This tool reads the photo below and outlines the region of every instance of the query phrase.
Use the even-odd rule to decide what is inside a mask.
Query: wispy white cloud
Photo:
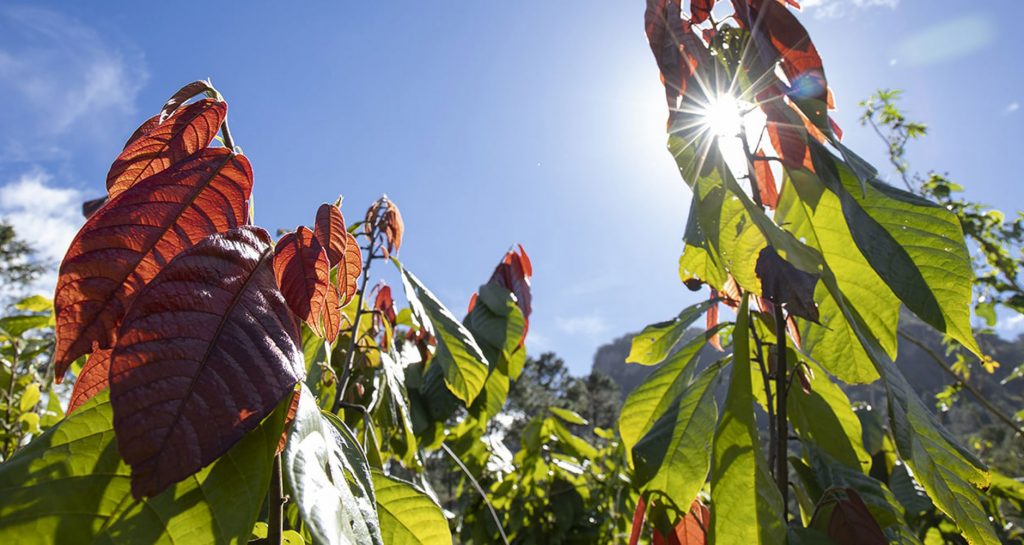
[[[83,221],[81,210],[82,194],[76,189],[56,187],[50,175],[38,168],[9,181],[0,187],[0,217],[11,223],[19,237],[29,242],[35,249],[38,257],[48,262],[50,266],[42,278],[32,287],[33,291],[51,295],[56,282],[57,265],[63,257],[70,243]]]
[[[850,14],[856,10],[881,7],[895,9],[899,4],[899,0],[802,0],[801,7],[819,18],[833,18],[845,16]]]
[[[109,144],[108,140],[121,137],[126,122],[136,116],[136,96],[148,77],[142,54],[133,47],[115,43],[92,28],[52,10],[25,6],[0,6],[0,91],[0,102],[6,105],[0,117],[0,160],[38,162],[62,157],[61,144],[100,140],[99,144]]]
[[[584,315],[567,317],[557,317],[555,324],[557,329],[568,335],[597,336],[606,332],[610,329],[610,325],[604,317],[598,314],[588,314]]]
[[[1006,106],[1003,111],[1003,115],[1007,115],[1012,114],[1016,112],[1020,109],[1021,105],[1018,101],[1013,101]]]

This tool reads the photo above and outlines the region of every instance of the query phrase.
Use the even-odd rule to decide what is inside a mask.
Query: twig
[[[1012,429],[1020,436],[1024,438],[1024,429],[1020,426],[1010,417],[1004,413],[985,398],[983,394],[973,386],[964,380],[932,349],[917,339],[902,331],[897,331],[900,336],[915,345],[929,355],[935,364],[948,374],[958,384],[973,395],[984,408]]]
[[[346,363],[343,369],[332,412],[337,412],[343,400],[344,393],[347,388],[351,375],[351,370],[354,363],[355,351],[358,340],[358,329],[363,312],[363,304],[364,296],[369,277],[369,272],[374,256],[375,249],[374,244],[377,238],[376,228],[370,232],[370,240],[367,247],[367,256],[363,267],[361,283],[358,293],[356,313],[353,320],[352,331],[346,358]]]
[[[268,494],[268,530],[267,539],[269,544],[274,545],[281,545],[283,537],[283,513],[284,505],[287,501],[283,494],[282,469],[282,464],[281,455],[279,454],[274,457],[269,493]]]
[[[497,513],[483,489],[461,460],[446,444],[442,442],[441,447],[453,460],[460,468],[477,491],[488,508],[504,544],[509,545],[508,538],[504,531]]]
[[[776,369],[775,373],[776,387],[776,434],[775,445],[776,449],[775,460],[775,475],[777,486],[782,496],[783,502],[783,513],[784,521],[788,516],[788,449],[787,394],[787,358],[786,325],[782,307],[778,302],[773,302],[776,327]]]

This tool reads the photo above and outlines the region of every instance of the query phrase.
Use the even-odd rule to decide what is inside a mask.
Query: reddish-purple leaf
[[[629,545],[638,545],[640,535],[642,532],[646,508],[643,496],[638,498],[637,505],[635,509],[632,521],[630,537],[628,541]]]
[[[96,349],[92,352],[83,366],[75,382],[68,406],[67,413],[71,413],[78,407],[108,386],[111,350]]]
[[[112,352],[110,378],[114,425],[120,455],[132,468],[131,487],[134,497],[153,496],[218,458],[276,408],[305,373],[299,329],[274,279],[271,239],[265,231],[250,226],[212,235],[175,257],[137,296],[118,333],[117,345]]]
[[[348,239],[344,218],[338,207],[324,202],[319,208],[316,215],[314,226],[314,234],[325,250],[331,267],[336,265],[345,259],[345,252]]]
[[[655,527],[653,545],[704,545],[706,541],[706,529],[710,527],[710,510],[697,500],[693,500],[690,509],[674,527],[672,531],[667,537],[662,535]]]
[[[754,172],[761,202],[770,209],[775,209],[777,205],[779,196],[777,189],[776,182],[769,163],[763,150],[758,150],[756,156],[754,163]]]
[[[831,488],[826,491],[816,507],[809,526],[825,532],[830,539],[838,545],[885,545],[889,542],[879,525],[856,491],[851,488]]]
[[[701,23],[707,20],[710,16],[716,0],[691,0],[690,4],[691,12],[691,22],[695,24]]]
[[[681,17],[681,0],[647,0],[645,15],[645,29],[651,49],[655,57],[666,92],[666,101],[670,108],[677,108],[676,99],[680,96],[684,96],[691,87],[689,83],[700,68],[710,65],[710,57],[706,47]]]
[[[386,254],[395,253],[399,251],[404,234],[404,221],[397,205],[386,196],[382,197],[373,203],[367,211],[364,223],[364,230],[368,235],[374,230],[383,235],[386,246],[383,248]]]
[[[322,325],[322,318],[327,306],[328,293],[332,287],[329,280],[329,264],[327,255],[317,238],[307,227],[301,226],[293,232],[289,232],[278,241],[274,252],[273,267],[276,280],[281,291],[284,295],[289,307],[296,316],[307,323],[319,336],[327,338],[327,334]]]
[[[772,246],[767,246],[760,251],[755,267],[755,273],[761,281],[763,297],[775,305],[782,305],[790,316],[798,316],[818,323],[819,313],[813,297],[819,275],[802,271],[781,257]]]
[[[351,234],[346,234],[345,256],[338,271],[338,285],[340,296],[340,305],[344,306],[350,301],[358,289],[359,278],[362,273],[363,264],[362,259],[361,250],[355,237]]]
[[[528,255],[522,245],[517,245],[517,249],[509,250],[495,269],[489,281],[502,287],[513,293],[522,312],[527,324],[532,310],[532,295],[531,290],[532,264]]]
[[[227,111],[226,103],[211,99],[204,99],[179,110],[173,115],[132,142],[125,148],[112,165],[107,177],[107,188],[110,196],[114,197],[142,180],[167,168],[209,145],[220,128]]]
[[[333,343],[340,331],[342,319],[341,309],[342,305],[337,287],[332,284],[328,288],[326,295],[324,308],[322,312],[322,320],[324,337],[329,343]]]
[[[58,381],[74,359],[92,351],[95,342],[101,350],[113,347],[117,329],[133,298],[174,256],[213,233],[225,231],[245,223],[248,215],[247,201],[252,189],[252,171],[247,159],[224,148],[208,148],[118,195],[92,215],[73,240],[61,265],[54,301],[56,320],[56,343],[54,359]]]

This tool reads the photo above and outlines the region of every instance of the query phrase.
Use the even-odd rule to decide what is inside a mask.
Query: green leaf
[[[412,484],[387,476],[377,471],[372,472],[380,521],[381,533],[386,544],[430,545],[451,545],[452,538],[447,521],[439,506],[425,494],[417,490]]]
[[[879,275],[906,306],[925,322],[954,338],[980,357],[980,350],[973,336],[970,321],[970,307],[974,274],[960,223],[955,214],[937,204],[870,178],[862,191],[860,181],[851,169],[815,142],[810,142],[817,172],[826,186],[837,195],[856,245]]]
[[[658,491],[670,498],[677,508],[685,512],[703,486],[710,468],[711,445],[718,413],[712,385],[718,377],[722,364],[718,361],[703,371],[681,394],[673,405],[636,444],[632,451],[635,468],[635,482],[645,491]]]
[[[66,419],[33,441],[0,467],[0,542],[24,544],[81,543],[180,543],[199,544],[246,543],[269,487],[271,462],[282,431],[287,402],[278,407],[258,428],[248,434],[217,461],[153,498],[135,501],[130,494],[130,468],[119,458],[112,422],[113,418],[107,391],[103,391],[87,402]]]
[[[409,399],[404,380],[403,370],[392,354],[382,351],[380,355],[388,398],[388,407],[392,421],[400,425],[404,433],[406,444],[405,452],[399,452],[405,462],[409,463],[413,461],[417,451],[417,440],[413,427]]]
[[[885,484],[833,458],[817,445],[805,445],[805,450],[810,467],[813,471],[816,482],[820,489],[839,488],[853,488],[864,501],[875,520],[884,528],[905,525],[904,510],[894,494]]]
[[[863,434],[860,420],[853,410],[847,396],[829,377],[822,368],[812,361],[804,360],[804,364],[808,366],[814,377],[811,381],[811,393],[807,394],[796,388],[792,389],[787,402],[789,418],[794,430],[805,444],[812,443],[826,452],[840,462],[857,471],[867,471],[871,464],[871,457],[863,447]],[[790,350],[791,357],[796,355]]]
[[[573,411],[553,406],[547,408],[550,412],[560,418],[564,421],[570,424],[585,426],[588,425],[588,421],[577,413]]]
[[[51,317],[46,315],[16,315],[0,318],[0,329],[11,337],[20,337],[29,330],[36,329],[46,328],[50,326]]]
[[[497,369],[513,379],[517,379],[525,361],[526,352],[521,343],[526,327],[524,317],[511,291],[495,284],[490,283],[479,286],[477,303],[462,322],[472,334],[489,362],[492,371]]]
[[[695,192],[690,208],[691,212],[689,215],[684,237],[685,248],[679,260],[679,278],[684,282],[694,279],[704,282],[717,289],[721,289],[727,279],[727,274],[724,268],[717,260],[709,247],[709,244],[699,222],[698,214],[692,211],[699,210],[700,202]]]
[[[53,308],[53,304],[51,300],[40,295],[32,295],[17,302],[14,306],[19,310],[33,312],[52,312]]]
[[[314,398],[303,388],[300,395],[299,404],[282,458],[283,468],[301,516],[317,542],[332,545],[363,543],[382,544],[369,468],[360,446],[349,433],[344,433],[342,422],[328,420],[321,412]]]
[[[40,385],[34,382],[24,388],[19,404],[19,408],[22,413],[32,411],[39,402],[41,398]]]
[[[685,333],[687,328],[709,308],[714,303],[710,300],[685,308],[675,319],[650,325],[644,328],[642,332],[634,337],[632,341],[630,351],[626,359],[626,363],[638,363],[644,365],[654,365],[664,360]]]
[[[782,497],[772,481],[760,446],[754,414],[750,355],[748,296],[745,295],[738,311],[734,335],[734,359],[728,393],[718,423],[713,442],[711,472],[711,503],[710,542],[720,545],[772,545],[785,542],[786,530],[782,515]]]
[[[634,446],[669,409],[688,385],[693,375],[691,370],[701,351],[711,337],[730,324],[723,323],[696,336],[654,370],[625,400],[618,421],[618,429],[627,453],[630,453]]]
[[[958,526],[970,545],[995,544],[999,542],[979,498],[977,488],[988,488],[990,477],[984,465],[965,449],[940,425],[911,387],[904,376],[872,337],[863,333],[866,329],[858,317],[850,312],[833,278],[826,276],[825,280],[830,290],[843,305],[843,311],[875,365],[886,387],[889,402],[890,424],[899,454],[938,508],[949,516]]]
[[[488,374],[489,363],[473,336],[414,275],[395,261],[401,272],[405,294],[417,322],[438,339],[437,350],[429,365],[439,365],[444,374],[445,383],[450,391],[467,405],[471,404],[483,388]]]

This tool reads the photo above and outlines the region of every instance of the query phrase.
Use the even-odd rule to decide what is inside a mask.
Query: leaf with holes
[[[56,343],[54,361],[58,381],[72,361],[92,351],[94,342],[101,348],[111,348],[122,318],[139,291],[176,255],[214,233],[226,231],[245,223],[248,213],[247,201],[252,190],[252,171],[247,159],[222,148],[208,148],[123,192],[90,217],[72,242],[62,262],[54,302],[56,321]]]
[[[117,344],[111,356],[111,397],[120,454],[132,468],[132,494],[138,497],[155,495],[219,457],[262,420],[289,393],[305,373],[299,330],[273,277],[271,239],[263,229],[244,227],[211,236],[177,256],[140,292],[119,331]]]
[[[227,103],[212,99],[204,99],[177,111],[167,119],[134,138],[113,163],[107,176],[108,195],[113,198],[144,179],[162,171],[208,146],[221,127],[227,112]],[[138,129],[143,131],[150,121]]]

